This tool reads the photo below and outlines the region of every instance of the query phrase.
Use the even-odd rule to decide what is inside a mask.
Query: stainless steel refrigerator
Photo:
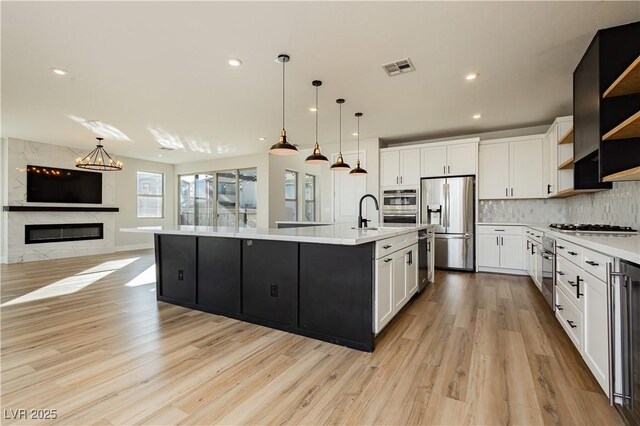
[[[475,202],[474,198],[475,176],[464,176],[463,177],[441,178],[426,178],[421,180],[421,222],[435,224],[435,267],[439,268],[474,271],[474,251],[475,245],[474,230]]]

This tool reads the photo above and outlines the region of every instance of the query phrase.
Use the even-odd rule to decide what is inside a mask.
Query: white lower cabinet
[[[505,235],[501,236],[500,257],[500,267],[508,269],[523,269],[523,254],[522,245],[523,239],[522,235]]]
[[[477,264],[479,269],[484,270],[490,269],[493,271],[503,269],[507,272],[515,270],[524,270],[523,251],[523,244],[522,227],[512,225],[504,226],[480,225],[478,228],[478,237]]]
[[[377,242],[376,252],[378,257],[375,263],[375,287],[374,330],[377,335],[404,306],[418,290],[418,254],[417,233],[404,238],[395,237]]]

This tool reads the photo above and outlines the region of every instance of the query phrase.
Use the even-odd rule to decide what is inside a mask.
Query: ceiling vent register
[[[390,77],[415,71],[415,67],[409,58],[405,58],[400,60],[385,64],[381,66]]]

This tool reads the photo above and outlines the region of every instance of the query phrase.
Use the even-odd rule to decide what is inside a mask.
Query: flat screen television
[[[97,172],[92,172],[68,169],[64,169],[32,165],[27,165],[27,202],[56,203],[75,203],[98,204],[102,204],[102,174]]]

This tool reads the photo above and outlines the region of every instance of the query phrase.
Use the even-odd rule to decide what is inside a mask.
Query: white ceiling
[[[572,72],[597,29],[640,20],[640,2],[284,2],[231,3],[191,2],[2,2],[2,136],[91,149],[95,135],[69,116],[105,122],[124,132],[132,141],[106,140],[107,149],[119,155],[175,163],[263,152],[277,140],[281,125],[281,66],[273,61],[281,51],[292,55],[287,68],[287,127],[291,141],[303,147],[313,146],[314,116],[308,109],[314,102],[313,79],[324,81],[320,91],[320,141],[337,141],[338,126],[336,98],[344,96],[343,138],[354,139],[355,111],[363,111],[361,137],[378,137],[394,141],[475,133],[551,122],[554,117],[571,113]],[[409,56],[416,67],[416,72],[389,78],[379,65]],[[162,152],[152,133],[183,142],[184,151]],[[239,57],[245,62],[236,70],[225,64],[228,57]],[[49,67],[61,67],[71,72],[69,77],[53,76]],[[464,75],[473,70],[481,74],[475,82],[465,82]],[[472,114],[480,112],[483,118],[473,121]]]

